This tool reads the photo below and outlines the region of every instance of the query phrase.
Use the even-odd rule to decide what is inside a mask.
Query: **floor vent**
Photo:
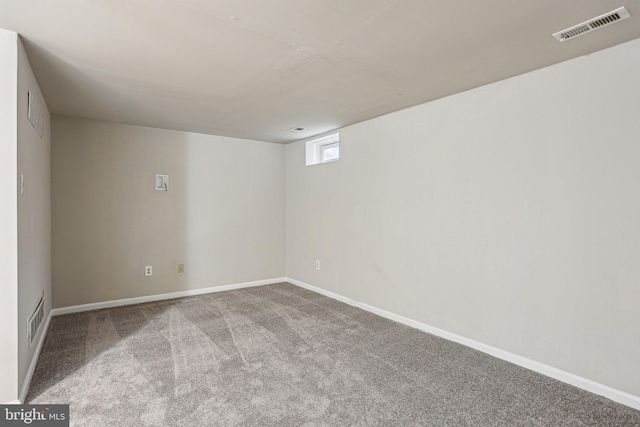
[[[36,309],[29,319],[27,327],[28,332],[29,344],[31,345],[33,342],[44,317],[44,295],[39,302]]]
[[[569,28],[553,34],[556,39],[562,42],[576,37],[625,19],[629,18],[631,15],[623,6],[613,11],[589,20]]]

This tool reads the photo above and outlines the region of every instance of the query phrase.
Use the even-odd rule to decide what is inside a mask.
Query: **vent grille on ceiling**
[[[621,7],[611,12],[594,18],[574,26],[553,34],[555,38],[562,42],[576,37],[614,23],[628,18],[631,16],[627,10],[623,7]]]

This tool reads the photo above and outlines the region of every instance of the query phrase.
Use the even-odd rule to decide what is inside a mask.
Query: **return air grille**
[[[631,16],[627,10],[623,7],[621,7],[611,12],[594,18],[569,28],[553,34],[555,38],[562,42],[576,37],[614,23],[628,18]]]
[[[37,334],[40,325],[41,325],[44,315],[44,295],[40,300],[36,309],[29,319],[27,327],[28,331],[29,344],[31,345]]]

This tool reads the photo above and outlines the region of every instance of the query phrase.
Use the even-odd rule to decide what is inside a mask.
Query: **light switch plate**
[[[159,191],[168,191],[169,179],[169,175],[157,174],[155,176],[155,189]]]

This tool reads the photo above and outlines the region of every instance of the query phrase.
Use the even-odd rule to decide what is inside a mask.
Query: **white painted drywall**
[[[53,115],[52,177],[54,213],[53,228],[53,274],[54,308],[173,292],[280,277],[284,276],[284,146],[261,142],[63,117]],[[155,191],[154,174],[169,174],[169,192]],[[153,277],[144,277],[144,265],[153,265]],[[185,274],[177,273],[177,263],[185,263]]]
[[[341,129],[340,162],[305,167],[304,140],[286,146],[287,276],[367,304],[449,331],[581,376],[640,397],[640,145],[640,39],[587,56]],[[315,270],[314,260],[321,260],[321,270]]]
[[[0,301],[0,371],[0,403],[18,400],[18,350],[18,329],[17,325],[18,313],[18,272],[17,195],[17,163],[16,88],[18,55],[17,50],[18,37],[16,33],[0,29],[0,289],[2,293]]]
[[[26,376],[39,340],[45,326],[43,321],[31,347],[27,335],[27,321],[37,307],[41,297],[45,297],[44,316],[45,321],[51,308],[51,211],[50,136],[50,114],[31,67],[21,40],[18,39],[17,118],[18,143],[17,156],[17,180],[20,187],[20,175],[24,176],[24,194],[18,194],[18,379],[20,387]],[[28,94],[29,90],[41,109],[45,124],[43,138],[38,134],[28,119]]]

